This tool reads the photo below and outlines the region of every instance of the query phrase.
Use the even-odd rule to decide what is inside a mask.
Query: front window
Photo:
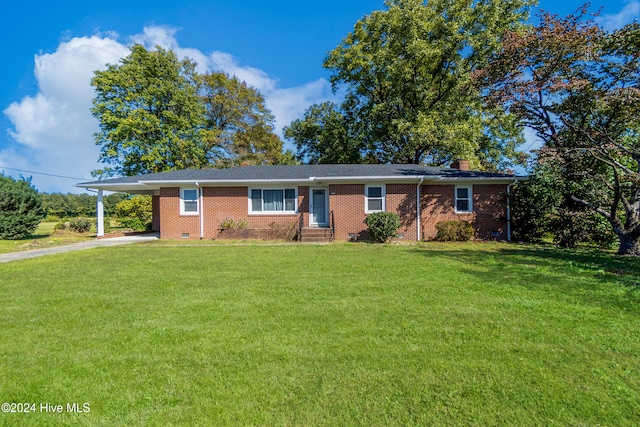
[[[250,212],[255,213],[295,213],[297,208],[297,196],[295,188],[288,188],[284,189],[251,189],[249,194],[250,200]]]
[[[385,210],[385,190],[384,186],[365,186],[365,212],[368,213],[380,212]]]
[[[468,213],[472,212],[472,186],[455,186],[455,213]]]
[[[197,215],[199,211],[198,210],[198,189],[181,189],[180,211],[181,215]]]

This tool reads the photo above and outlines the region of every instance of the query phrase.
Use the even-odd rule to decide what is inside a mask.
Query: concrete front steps
[[[300,238],[300,242],[332,242],[332,230],[327,227],[304,227],[301,231]]]

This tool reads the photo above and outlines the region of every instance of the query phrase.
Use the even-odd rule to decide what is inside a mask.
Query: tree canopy
[[[486,169],[503,168],[522,158],[515,148],[521,140],[512,119],[500,109],[487,109],[479,92],[470,83],[470,73],[486,64],[490,54],[498,49],[501,36],[505,31],[519,29],[527,16],[531,0],[428,0],[386,0],[387,11],[376,11],[356,22],[354,28],[326,58],[323,66],[332,72],[331,81],[335,90],[344,89],[347,95],[338,112],[348,119],[340,135],[346,134],[360,150],[365,161],[443,165],[457,158],[468,158],[475,167]],[[301,128],[312,129],[322,106],[312,106],[302,121],[294,122],[288,135],[296,142],[300,155],[323,152],[330,135],[309,137]],[[341,140],[329,150],[353,153],[352,147]],[[310,160],[343,157],[326,153],[321,156],[312,155]],[[336,126],[319,129],[314,134],[335,133]]]
[[[539,25],[520,32],[511,32],[506,37],[502,49],[492,60],[488,66],[475,75],[475,79],[487,89],[487,97],[493,104],[504,106],[535,131],[544,143],[537,162],[558,164],[563,175],[570,185],[565,186],[572,201],[597,213],[606,219],[620,240],[619,254],[640,255],[640,131],[637,120],[640,114],[640,25],[634,23],[609,33],[601,29],[593,20],[585,19],[586,9],[582,9],[579,13],[562,18],[544,13]]]
[[[259,91],[234,77],[230,77],[223,73],[210,73],[203,76],[203,82],[200,93],[205,106],[205,126],[208,131],[206,139],[210,143],[209,156],[210,163],[224,165],[277,163],[282,153],[282,141],[274,132],[274,117],[271,112],[266,106],[264,97]]]
[[[56,193],[41,193],[42,203],[42,207],[47,216],[51,217],[50,221],[58,221],[64,218],[79,217],[88,217],[96,215],[96,210],[97,196],[85,193],[78,194],[66,193],[68,194]],[[118,203],[129,196],[123,193],[115,193],[104,195],[103,200],[105,215],[109,216],[114,214],[117,203]]]
[[[304,119],[297,119],[284,129],[285,138],[292,139],[296,144],[299,159],[312,164],[345,164],[361,163],[364,150],[361,140],[358,135],[353,135],[350,131],[349,121],[336,104],[329,102],[314,104],[306,110]]]
[[[263,97],[258,91],[235,78],[222,73],[197,74],[195,63],[189,59],[179,60],[174,52],[157,47],[150,51],[139,45],[134,45],[126,58],[102,71],[96,71],[92,81],[96,94],[93,101],[92,114],[99,120],[100,130],[95,136],[96,144],[101,147],[100,161],[108,165],[102,170],[96,171],[96,175],[123,176],[188,168],[219,167],[245,161],[254,164],[277,163],[282,160],[282,142],[273,131],[273,117],[265,105]]]
[[[203,127],[203,106],[197,95],[198,76],[193,62],[188,60],[180,61],[174,53],[157,47],[155,51],[149,51],[139,44],[131,47],[131,54],[116,65],[109,65],[105,71],[96,71],[92,83],[96,92],[91,113],[100,120],[100,132],[95,135],[96,143],[101,146],[100,160],[110,166],[106,171],[108,175],[132,175],[186,168],[201,168],[207,164],[205,152],[201,143],[201,131]]]

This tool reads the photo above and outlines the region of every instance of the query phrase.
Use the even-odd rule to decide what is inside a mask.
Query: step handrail
[[[335,238],[335,222],[334,213],[332,209],[330,212],[330,241],[333,242]]]

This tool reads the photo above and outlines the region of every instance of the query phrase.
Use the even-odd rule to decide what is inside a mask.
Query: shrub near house
[[[378,212],[369,215],[366,217],[365,222],[368,228],[368,232],[371,238],[375,241],[383,243],[394,237],[401,226],[400,218],[397,214],[390,212]]]
[[[443,221],[436,224],[437,234],[437,240],[442,241],[467,241],[471,239],[475,233],[472,225],[465,221]]]
[[[127,199],[123,200],[116,205],[116,210],[115,212],[119,222],[126,228],[130,228],[135,231],[143,231],[151,229],[152,219],[152,200],[151,196],[145,195],[135,195]]]

